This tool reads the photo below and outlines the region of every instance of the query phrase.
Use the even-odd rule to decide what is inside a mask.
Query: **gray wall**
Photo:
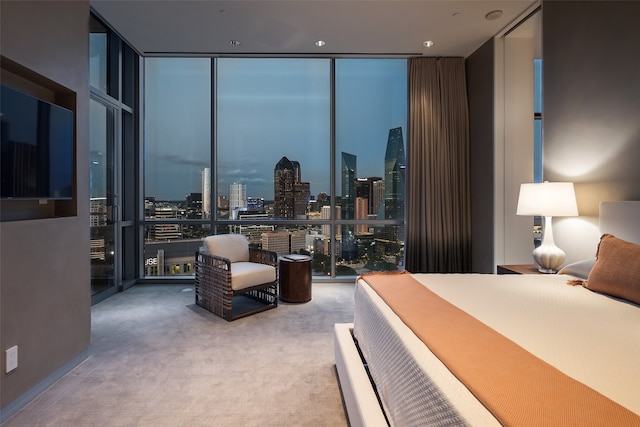
[[[492,38],[466,59],[467,84],[470,124],[470,177],[472,232],[472,272],[491,273],[495,270],[493,253],[494,237],[494,144],[494,122],[493,118],[494,108],[493,96],[494,92],[494,43]]]
[[[640,200],[640,24],[640,2],[628,1],[543,1],[543,87],[544,179],[551,181],[569,180],[575,183],[579,211],[584,223],[593,217],[591,228],[578,222],[564,228],[554,225],[558,243],[567,253],[567,258],[582,258],[594,254],[593,238],[598,238],[597,225],[598,206],[601,201],[614,200]]]
[[[543,3],[544,147],[545,180],[570,179],[577,183],[576,188],[582,214],[597,214],[597,203],[602,200],[640,199],[640,74],[640,2],[611,1],[548,1]]]
[[[622,1],[567,1],[547,0],[542,3],[542,18],[544,179],[551,181],[574,181],[580,214],[580,218],[554,218],[554,233],[557,244],[567,252],[566,263],[593,256],[599,236],[598,223],[599,202],[610,200],[640,200],[640,72],[640,26],[640,2]],[[487,76],[488,71],[497,73],[492,62],[496,55],[490,44],[485,44],[467,59],[471,137],[473,241],[473,271],[490,272],[495,261],[489,258],[491,248],[499,243],[494,237],[494,219],[500,213],[491,211],[492,205],[484,205],[484,200],[496,200],[497,195],[492,187],[497,165],[486,155],[500,148],[493,145],[498,135],[486,127],[495,124],[488,114],[496,104],[489,91],[494,89],[493,75]]]
[[[88,33],[89,1],[21,1],[1,2],[0,52],[8,61],[3,61],[3,67],[12,62],[66,88],[75,93],[76,127],[76,194],[73,209],[64,208],[63,217],[16,221],[4,221],[0,223],[0,348],[4,359],[4,350],[18,344],[19,351],[18,368],[9,374],[4,373],[4,362],[0,377],[0,406],[2,419],[7,418],[19,402],[53,376],[83,357],[91,343],[88,188]],[[29,78],[39,78],[34,74]]]

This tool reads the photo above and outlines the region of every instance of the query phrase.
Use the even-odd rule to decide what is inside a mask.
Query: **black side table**
[[[311,264],[311,256],[292,254],[283,256],[279,258],[279,273],[280,299],[285,302],[300,303],[311,301],[312,295]]]

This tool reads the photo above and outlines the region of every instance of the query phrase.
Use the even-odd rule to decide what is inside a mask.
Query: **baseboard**
[[[37,384],[12,402],[0,409],[0,423],[1,423],[7,420],[40,394],[50,387],[56,382],[81,363],[88,357],[89,352],[88,349],[78,354]]]
[[[334,347],[336,368],[341,389],[351,427],[385,427],[389,425],[380,404],[368,374],[366,371],[352,335],[353,323],[334,324]]]

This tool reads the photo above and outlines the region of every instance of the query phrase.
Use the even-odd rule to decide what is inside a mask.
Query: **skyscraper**
[[[355,200],[356,196],[355,192],[357,173],[357,160],[355,155],[344,152],[342,152],[341,185],[342,183],[342,219],[355,219]],[[354,227],[351,225],[342,225],[341,257],[347,260],[351,260],[355,256],[356,248],[354,237]]]
[[[202,193],[190,193],[186,198],[186,209],[185,214],[187,219],[195,219],[203,217],[202,210],[203,201],[202,200]]]
[[[327,193],[323,192],[322,192],[317,195],[318,209],[319,210],[324,206],[329,205],[330,203],[330,197]]]
[[[294,189],[295,175],[294,164],[286,157],[282,157],[280,161],[276,165],[274,171],[274,217],[279,218],[294,218],[295,206],[295,193]],[[297,169],[299,172],[299,164]]]
[[[310,198],[310,183],[306,182],[294,182],[294,215],[296,219],[306,219],[306,216]]]
[[[355,198],[354,211],[355,219],[367,219],[370,212],[371,182],[372,178],[356,178],[355,187]],[[368,232],[369,225],[362,224],[355,227],[355,233],[359,235]]]
[[[279,218],[291,218],[306,219],[306,215],[310,198],[310,183],[302,181],[301,167],[298,161],[290,161],[287,157],[283,157],[276,165],[274,172],[274,217]]]
[[[342,199],[342,219],[354,219],[354,212],[355,190],[357,174],[357,159],[355,155],[344,152],[341,153],[342,160],[341,175]]]
[[[355,200],[355,219],[368,219],[368,207],[369,205],[368,198],[358,196]],[[362,234],[368,232],[369,226],[365,224],[360,224],[355,227],[355,234]]]
[[[300,162],[292,160],[291,162],[293,169],[293,176],[294,182],[302,182]]]
[[[371,190],[370,209],[369,214],[376,215],[380,209],[384,199],[384,181],[382,178],[378,178],[372,182]]]
[[[247,185],[243,184],[234,183],[229,186],[229,209],[232,210],[238,208],[247,208],[246,191],[246,186]]]
[[[326,205],[321,208],[321,218],[324,220],[331,220],[331,209],[330,205]],[[322,234],[330,238],[331,238],[331,227],[328,223],[322,226]],[[335,219],[341,219],[341,209],[340,205],[336,205],[334,209]],[[338,231],[336,237],[337,240],[341,240],[340,225],[337,228]]]
[[[211,185],[210,172],[210,168],[204,168],[201,175],[202,175],[202,218],[206,219],[211,217],[211,190],[210,183]]]
[[[366,178],[356,178],[356,197],[364,198],[368,200],[368,208],[367,215],[376,215],[384,196],[384,180],[380,177],[368,177]]]
[[[385,157],[384,198],[382,206],[378,213],[378,218],[389,219],[403,219],[405,212],[405,180],[406,164],[402,132],[402,128],[392,128],[389,133]],[[388,254],[398,254],[401,249],[401,244],[404,240],[404,226],[397,226],[387,225],[376,231],[376,238],[380,241],[385,243],[385,248],[384,252]]]
[[[405,176],[406,164],[402,131],[401,127],[390,129],[388,139],[385,157],[384,198],[384,219],[404,219],[405,191]]]

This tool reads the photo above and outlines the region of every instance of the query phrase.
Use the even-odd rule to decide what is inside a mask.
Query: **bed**
[[[603,236],[595,250],[599,257],[567,266],[557,275],[427,274],[365,275],[356,280],[354,323],[334,325],[335,359],[340,385],[351,426],[480,425],[640,425],[640,267],[640,202],[608,202],[601,205],[600,230]]]

